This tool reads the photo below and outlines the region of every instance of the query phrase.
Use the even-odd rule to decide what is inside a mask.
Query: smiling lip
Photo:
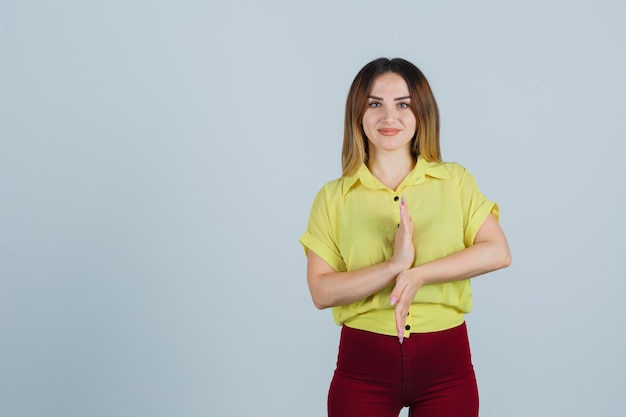
[[[378,129],[379,133],[385,136],[393,136],[397,134],[397,133],[401,131],[398,129],[389,128],[386,128],[382,129]]]

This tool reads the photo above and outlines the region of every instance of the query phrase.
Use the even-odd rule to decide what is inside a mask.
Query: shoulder
[[[430,161],[428,162],[421,160],[416,167],[416,172],[418,176],[423,173],[425,173],[427,177],[430,177],[442,180],[461,180],[465,176],[467,171],[464,166],[456,162],[450,162]]]
[[[339,178],[326,182],[318,191],[317,196],[323,196],[327,198],[338,195],[342,195],[341,194],[343,186],[343,178]]]
[[[344,181],[344,177],[340,177],[327,182],[322,186],[321,191],[323,191],[333,193],[341,190]]]
[[[467,170],[464,166],[457,162],[451,161],[447,162],[440,162],[441,165],[445,167],[448,172],[454,177],[460,176],[464,175],[467,171]]]
[[[447,170],[451,177],[460,183],[462,183],[468,180],[472,181],[475,179],[466,167],[460,163],[451,161],[453,162],[441,162],[441,164]]]
[[[326,183],[319,189],[317,193],[314,201],[314,205],[332,205],[337,203],[337,201],[341,199],[343,192],[342,192],[344,184],[344,178],[343,177],[332,180]]]

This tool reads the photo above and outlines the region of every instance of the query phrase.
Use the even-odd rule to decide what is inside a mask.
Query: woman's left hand
[[[399,273],[396,278],[396,284],[391,294],[391,304],[395,306],[395,317],[397,333],[400,343],[403,341],[407,315],[408,317],[409,308],[414,298],[422,284],[416,275],[416,269],[406,270]]]

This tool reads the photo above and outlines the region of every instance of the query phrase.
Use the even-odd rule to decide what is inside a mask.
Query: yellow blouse
[[[472,245],[478,230],[490,212],[499,220],[499,209],[496,203],[487,200],[478,188],[472,175],[458,163],[428,162],[419,156],[415,167],[395,190],[390,189],[371,174],[364,163],[353,176],[342,177],[324,185],[314,200],[306,232],[299,238],[306,251],[313,251],[339,272],[357,270],[392,258],[394,238],[399,220],[399,200],[404,194],[414,226],[415,265],[426,263],[454,253]],[[407,323],[410,329],[406,334],[444,330],[461,324],[472,307],[470,279],[445,283],[425,285],[417,293],[411,306]],[[393,284],[360,301],[332,308],[336,324],[388,335],[396,335],[394,309],[389,303]]]

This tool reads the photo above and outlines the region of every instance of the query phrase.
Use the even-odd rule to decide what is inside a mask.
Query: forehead
[[[376,96],[382,97],[387,96],[396,97],[409,96],[409,91],[408,86],[405,80],[398,74],[390,72],[387,72],[376,77],[373,81],[371,88],[370,94]]]

